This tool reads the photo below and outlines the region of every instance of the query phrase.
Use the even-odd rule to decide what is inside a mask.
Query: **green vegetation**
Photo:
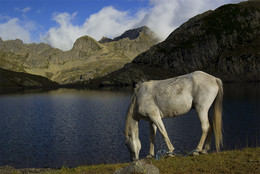
[[[160,172],[164,174],[181,173],[260,173],[260,148],[247,148],[241,151],[238,150],[234,151],[229,151],[218,153],[213,153],[208,155],[194,156],[189,157],[185,158],[165,158],[158,161],[154,161],[153,164],[159,168]]]
[[[247,148],[242,150],[226,151],[218,153],[212,153],[208,155],[192,156],[184,158],[179,157],[171,158],[162,158],[158,161],[151,159],[152,163],[159,169],[161,174],[186,173],[260,173],[260,147],[256,148]],[[23,174],[27,173],[34,174],[32,173],[49,174],[89,174],[87,173],[96,174],[109,174],[120,168],[127,166],[128,164],[124,163],[124,164],[98,165],[86,166],[82,166],[75,168],[70,168],[64,167],[58,170],[52,169],[26,169],[16,170],[10,167],[0,167],[0,173],[13,174]]]

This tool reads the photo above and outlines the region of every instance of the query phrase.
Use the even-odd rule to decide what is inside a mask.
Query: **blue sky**
[[[229,3],[237,3],[242,0],[0,0],[0,37],[4,40],[16,39],[17,38],[22,40],[26,43],[38,42],[44,42],[63,50],[70,50],[76,39],[84,35],[88,35],[98,40],[104,36],[112,38],[118,36],[128,29],[135,28],[145,25],[150,28],[164,40],[171,32],[184,22],[195,15],[209,10],[213,10],[221,5]]]

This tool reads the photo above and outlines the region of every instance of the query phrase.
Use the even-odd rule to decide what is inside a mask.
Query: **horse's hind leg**
[[[197,109],[197,111],[201,124],[202,131],[202,135],[198,145],[196,149],[198,152],[202,152],[202,149],[206,138],[210,127],[208,117],[208,110],[206,109]]]
[[[150,158],[154,156],[154,142],[156,134],[157,129],[156,125],[152,122],[150,122],[150,145],[149,156],[148,154],[147,158]]]
[[[212,127],[213,129],[212,125],[213,127],[211,120],[210,122],[210,126],[207,137],[206,136],[205,146],[202,152],[203,154],[207,154],[207,150],[208,152],[211,148],[210,146],[211,142],[211,139],[213,130]]]

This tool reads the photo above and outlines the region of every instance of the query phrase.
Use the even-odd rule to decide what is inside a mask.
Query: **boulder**
[[[153,165],[150,161],[151,160],[145,159],[140,159],[142,160],[138,160],[131,163],[127,166],[123,168],[121,168],[115,171],[114,174],[130,174],[134,173],[149,174],[158,174],[160,173],[158,168]]]

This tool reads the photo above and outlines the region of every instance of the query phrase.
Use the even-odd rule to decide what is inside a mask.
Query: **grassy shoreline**
[[[188,157],[184,158],[179,157],[169,158],[162,158],[158,161],[152,159],[151,162],[159,169],[161,174],[184,173],[260,173],[260,147],[255,148],[247,148],[240,150],[225,151],[218,153],[211,153],[207,155],[193,156]],[[8,166],[4,167],[0,167],[0,173],[3,174],[41,174],[89,174],[87,173],[96,174],[109,174],[120,168],[124,167],[128,165],[126,162],[121,164],[100,165],[82,166],[74,168],[68,168],[64,167],[60,169],[15,169]]]

